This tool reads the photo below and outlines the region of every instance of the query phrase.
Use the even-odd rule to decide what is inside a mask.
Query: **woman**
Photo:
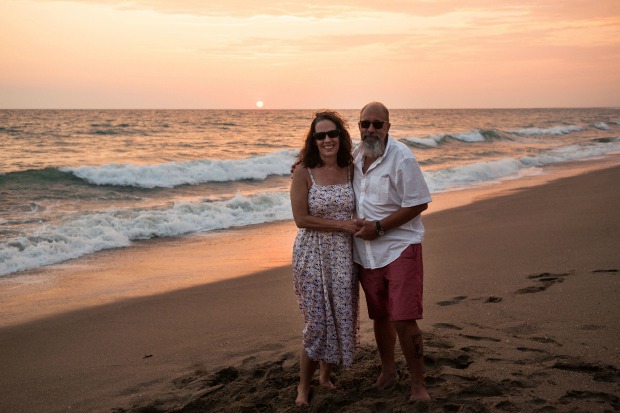
[[[351,365],[358,342],[358,283],[352,258],[352,236],[359,228],[352,218],[355,202],[351,181],[353,172],[351,151],[352,143],[344,121],[336,112],[324,111],[316,113],[306,137],[304,146],[298,157],[299,165],[294,168],[290,193],[293,216],[299,230],[294,244],[293,255],[293,272],[295,292],[305,323],[303,334],[303,344],[300,355],[300,378],[296,401],[297,405],[307,405],[309,401],[310,385],[313,376],[320,363],[320,384],[330,388],[335,387],[330,379],[331,366],[335,364]]]

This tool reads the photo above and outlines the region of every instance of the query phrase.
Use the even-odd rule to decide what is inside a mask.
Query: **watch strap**
[[[376,230],[379,235],[384,235],[385,232],[381,225],[379,220],[375,221]]]

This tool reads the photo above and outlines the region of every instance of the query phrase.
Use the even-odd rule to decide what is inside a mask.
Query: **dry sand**
[[[378,390],[373,385],[379,368],[370,325],[362,303],[362,346],[352,369],[336,369],[332,377],[339,390],[326,390],[315,385],[309,408],[298,408],[293,404],[298,377],[297,353],[303,325],[293,296],[288,265],[253,275],[168,293],[133,298],[0,328],[0,411],[7,412],[319,412],[608,412],[620,410],[620,273],[620,167],[614,167],[560,180],[426,216],[427,237],[424,244],[425,270],[425,319],[420,323],[425,335],[426,379],[432,402],[413,404],[407,401],[407,372],[401,355],[398,359],[401,381],[390,389]],[[180,249],[176,258],[182,263],[199,254],[204,246],[196,240]],[[167,243],[160,243],[151,254],[155,263]],[[273,249],[290,251],[290,245],[269,245]]]

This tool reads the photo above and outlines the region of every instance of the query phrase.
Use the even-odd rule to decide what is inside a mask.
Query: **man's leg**
[[[381,318],[373,320],[374,326],[374,332],[378,350],[380,355],[382,370],[377,380],[376,385],[380,387],[385,387],[390,385],[396,381],[398,377],[395,362],[395,353],[396,333],[389,317],[386,316]]]
[[[394,322],[394,326],[398,335],[400,345],[408,366],[411,378],[411,401],[417,401],[430,400],[430,397],[426,389],[424,379],[423,345],[422,334],[415,320],[402,320]]]
[[[386,283],[384,277],[385,269],[366,269],[358,265],[360,283],[363,289],[366,299],[369,316],[373,321],[375,338],[381,361],[381,372],[376,382],[377,387],[387,387],[398,379],[395,364],[395,353],[396,333],[388,314],[387,305],[387,298]]]

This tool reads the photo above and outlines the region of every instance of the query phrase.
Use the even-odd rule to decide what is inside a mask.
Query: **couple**
[[[330,379],[331,365],[351,366],[358,341],[358,277],[366,297],[369,316],[373,321],[375,337],[381,360],[381,372],[376,383],[380,387],[388,386],[397,380],[394,352],[397,336],[411,375],[411,401],[430,400],[424,384],[422,335],[416,321],[422,318],[422,280],[423,276],[421,244],[424,233],[420,215],[432,199],[417,161],[407,146],[395,140],[388,134],[390,126],[388,109],[380,102],[370,102],[361,111],[359,125],[361,143],[352,154],[352,143],[344,121],[337,113],[328,111],[316,113],[299,156],[300,165],[294,169],[290,193],[294,220],[299,229],[293,249],[293,269],[295,292],[305,323],[300,360],[300,375],[296,403],[301,406],[309,403],[310,383],[315,372],[319,367],[320,385],[334,387]]]

